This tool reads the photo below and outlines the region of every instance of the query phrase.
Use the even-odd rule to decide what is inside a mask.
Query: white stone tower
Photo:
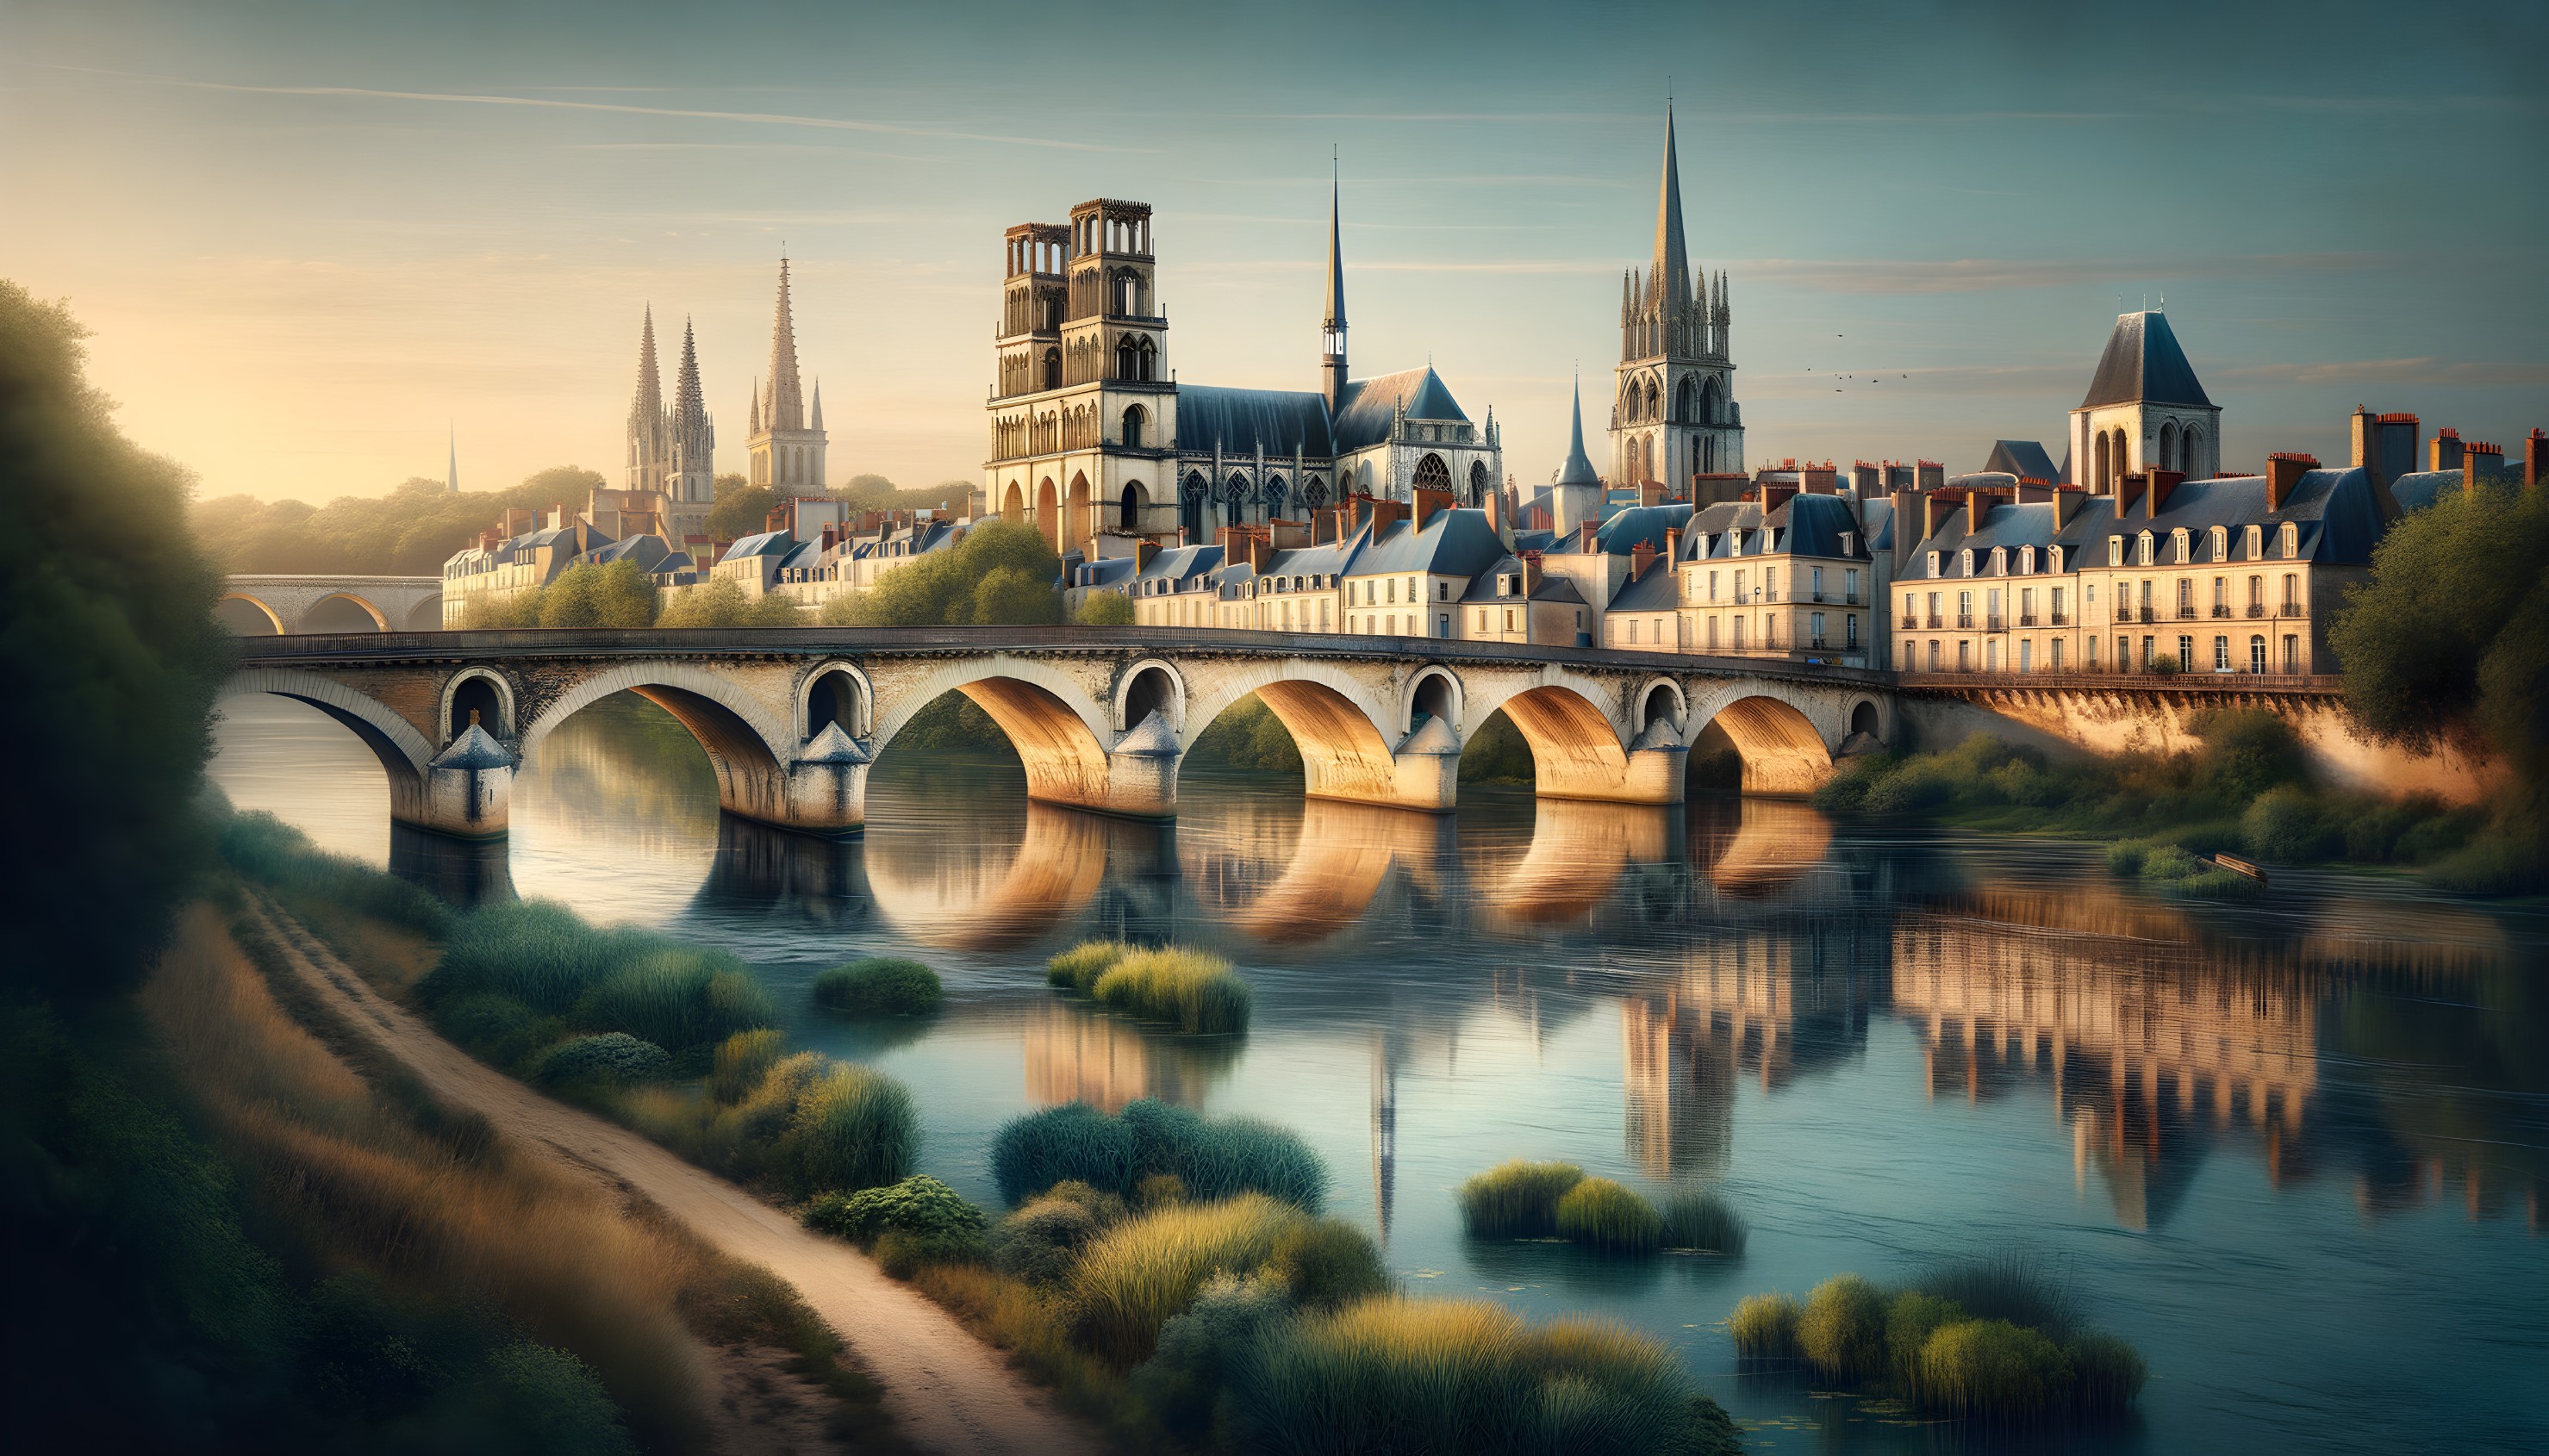
[[[782,494],[819,494],[826,489],[825,439],[817,385],[809,420],[801,379],[795,338],[789,262],[783,255],[776,306],[770,374],[755,390],[749,440],[750,482]]]
[[[1726,275],[1691,274],[1684,233],[1673,121],[1668,107],[1653,258],[1649,273],[1626,272],[1621,317],[1623,342],[1611,427],[1613,480],[1633,484],[1661,481],[1675,497],[1687,497],[1695,474],[1738,474],[1744,470],[1742,413],[1733,397],[1730,343],[1731,318]]]

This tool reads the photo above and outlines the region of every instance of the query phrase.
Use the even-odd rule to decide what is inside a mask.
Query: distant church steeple
[[[643,316],[636,382],[626,427],[626,487],[633,490],[662,490],[671,447],[669,423],[664,409],[650,304]]]
[[[1338,408],[1348,381],[1347,322],[1341,254],[1339,183],[1332,156],[1332,192],[1330,253],[1328,264],[1327,299],[1322,330],[1322,367],[1323,393],[1332,411]]]
[[[1686,241],[1673,116],[1668,104],[1652,262],[1643,276],[1634,267],[1624,273],[1621,310],[1622,353],[1616,372],[1618,391],[1611,421],[1613,480],[1629,484],[1659,482],[1677,499],[1692,490],[1696,475],[1734,475],[1743,471],[1741,412],[1733,398],[1728,296],[1725,276],[1691,268]]]
[[[446,480],[446,494],[459,494],[456,460],[456,431],[447,422],[447,442],[449,453]]]
[[[707,410],[699,370],[692,323],[686,318],[674,403],[670,414],[671,455],[664,490],[673,502],[706,505],[713,502],[713,423]]]
[[[781,491],[822,492],[826,483],[824,459],[826,439],[819,415],[808,425],[800,374],[794,323],[790,263],[783,253],[776,301],[770,375],[756,390],[750,446],[751,483]]]

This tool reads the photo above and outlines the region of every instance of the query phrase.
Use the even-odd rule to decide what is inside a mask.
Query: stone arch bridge
[[[1019,753],[1033,799],[1143,819],[1174,816],[1180,766],[1189,745],[1223,709],[1256,692],[1293,734],[1312,797],[1439,812],[1453,808],[1463,743],[1500,709],[1530,744],[1543,797],[1649,804],[1680,801],[1688,747],[1714,722],[1742,755],[1747,792],[1799,795],[1821,782],[1843,750],[1890,740],[1895,731],[1892,682],[1881,673],[1729,659],[1383,637],[1067,627],[862,629],[829,628],[396,632],[242,639],[226,694],[272,693],[315,705],[357,734],[389,772],[394,819],[446,834],[491,838],[506,832],[513,768],[561,722],[598,698],[629,690],[667,709],[707,751],[726,812],[801,832],[843,836],[863,828],[868,768],[921,708],[952,690],[984,708]]]
[[[228,578],[216,611],[225,628],[241,637],[307,634],[432,631],[442,627],[444,582],[438,577],[313,575],[236,575]]]

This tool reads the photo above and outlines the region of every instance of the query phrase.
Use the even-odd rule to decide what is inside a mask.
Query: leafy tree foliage
[[[796,625],[802,620],[791,600],[781,596],[749,597],[733,580],[715,579],[670,596],[654,624],[666,628],[757,627]]]
[[[0,577],[0,668],[10,688],[0,734],[10,768],[3,831],[42,852],[17,855],[6,882],[11,929],[7,978],[57,992],[95,994],[127,988],[164,936],[171,906],[184,887],[199,831],[192,809],[209,747],[209,708],[226,668],[227,639],[211,617],[220,580],[179,529],[189,482],[182,468],[132,445],[111,421],[111,403],[84,380],[80,327],[66,310],[0,279],[0,507],[16,531],[12,568]]]
[[[740,474],[715,477],[714,504],[708,519],[708,532],[713,540],[733,540],[765,530],[768,513],[777,503],[777,496],[770,488],[750,485]]]
[[[972,527],[955,547],[936,552],[885,574],[869,592],[836,597],[825,609],[824,620],[831,624],[873,626],[1056,624],[1062,620],[1061,595],[1054,584],[1062,569],[1059,557],[1032,525],[993,520]]]
[[[571,566],[538,593],[538,625],[545,627],[644,628],[655,625],[661,603],[659,587],[633,561],[621,560],[599,566],[583,562]]]
[[[1083,601],[1075,617],[1077,624],[1090,626],[1129,626],[1135,622],[1135,609],[1130,597],[1120,592],[1092,591]]]
[[[323,573],[431,575],[509,508],[544,509],[562,502],[579,508],[605,477],[583,467],[568,465],[544,469],[508,491],[448,494],[442,481],[412,477],[383,498],[343,497],[318,507],[299,500],[265,501],[241,494],[199,502],[191,513],[192,528],[202,549],[228,571],[239,573]]]

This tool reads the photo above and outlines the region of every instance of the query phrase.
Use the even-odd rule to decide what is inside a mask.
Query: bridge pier
[[[1178,779],[1182,758],[1174,730],[1156,709],[1121,737],[1107,756],[1107,781],[1103,803],[1083,805],[1108,813],[1142,819],[1167,819],[1175,817]]]
[[[474,722],[424,768],[413,775],[391,774],[393,820],[434,833],[464,839],[496,839],[508,835],[510,790],[518,760]]]

